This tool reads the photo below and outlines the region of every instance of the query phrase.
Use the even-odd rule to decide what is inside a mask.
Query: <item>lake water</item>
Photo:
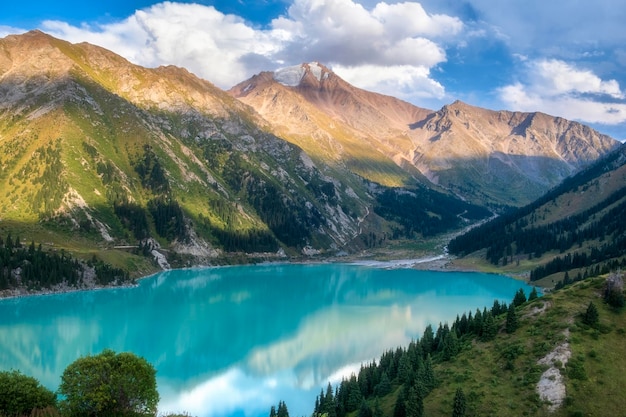
[[[267,416],[271,405],[285,400],[292,416],[311,415],[316,395],[329,381],[336,382],[358,369],[360,363],[377,359],[388,349],[406,345],[430,323],[436,328],[440,322],[453,322],[457,314],[492,305],[494,299],[510,302],[520,287],[530,290],[524,283],[502,276],[472,273],[419,271],[411,269],[391,269],[342,264],[300,265],[264,265],[168,271],[140,281],[138,287],[31,297],[0,301],[0,369],[17,369],[36,378],[55,391],[64,368],[80,356],[98,353],[107,347],[117,351],[131,351],[146,358],[157,370],[157,382],[161,396],[160,411],[185,411],[194,416]]]

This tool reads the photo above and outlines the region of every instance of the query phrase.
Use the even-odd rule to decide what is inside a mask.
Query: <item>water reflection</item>
[[[456,314],[490,305],[494,299],[509,301],[522,283],[503,277],[482,274],[442,273],[401,269],[388,270],[349,265],[272,265],[172,271],[143,280],[137,288],[87,292],[0,301],[0,369],[16,369],[33,376],[52,389],[58,388],[60,375],[67,365],[80,356],[110,348],[117,351],[132,351],[144,357],[156,366],[162,410],[186,411],[199,417],[239,414],[249,416],[266,415],[271,405],[285,399],[293,416],[310,414],[315,397],[328,381],[347,375],[362,361],[377,359],[384,350],[408,344],[411,339],[418,337],[427,324],[454,320]]]

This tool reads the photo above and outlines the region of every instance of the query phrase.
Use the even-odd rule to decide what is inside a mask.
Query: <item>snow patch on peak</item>
[[[309,68],[312,74],[316,77],[318,81],[322,82],[322,76],[328,74],[324,74],[323,69],[323,68],[318,62],[314,62],[310,64],[309,63]]]
[[[320,82],[324,79],[328,78],[328,72],[326,72],[325,68],[317,62],[312,62],[312,63],[293,66],[282,68],[275,71],[273,77],[276,81],[286,86],[294,87],[299,85],[308,70]]]
[[[299,85],[306,72],[306,69],[304,65],[299,65],[295,66],[287,67],[279,69],[274,72],[274,79],[281,84],[287,86],[294,87]]]

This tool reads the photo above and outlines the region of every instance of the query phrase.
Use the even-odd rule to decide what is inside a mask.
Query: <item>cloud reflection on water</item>
[[[507,278],[481,274],[445,273],[397,269],[393,270],[343,265],[269,265],[172,271],[144,280],[135,288],[36,297],[0,301],[0,369],[18,369],[35,377],[51,389],[56,389],[66,366],[78,357],[108,348],[118,351],[133,351],[155,365],[161,399],[160,411],[187,412],[197,417],[242,416],[266,416],[270,407],[285,399],[292,415],[309,415],[316,396],[329,380],[335,383],[357,371],[360,363],[378,359],[383,351],[407,345],[411,339],[419,337],[426,325],[453,320],[457,313],[491,304],[494,298],[508,301],[522,284]]]

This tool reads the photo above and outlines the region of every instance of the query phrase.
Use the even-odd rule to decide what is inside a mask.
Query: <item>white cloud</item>
[[[2,25],[0,25],[0,38],[6,37],[8,35],[13,34],[17,34],[21,33],[26,32],[26,30],[14,27]]]
[[[442,99],[445,95],[445,89],[441,84],[430,78],[428,68],[424,67],[404,65],[385,66],[371,65],[364,65],[351,67],[339,65],[335,65],[332,70],[347,81],[364,89],[378,92],[411,101],[423,98],[433,98]]]
[[[536,60],[527,62],[525,66],[526,73],[524,82],[518,82],[504,87],[498,90],[500,99],[516,110],[527,111],[539,111],[589,123],[617,124],[626,122],[626,104],[623,100],[625,96],[616,80],[603,80],[590,70],[577,68],[573,65],[559,60]]]
[[[533,88],[543,92],[543,94],[553,96],[561,94],[605,94],[615,98],[623,98],[624,96],[620,89],[618,82],[615,80],[604,81],[590,70],[584,70],[576,68],[572,65],[560,60],[550,59],[552,60],[541,60],[535,61],[530,64],[530,75]]]
[[[271,51],[275,46],[265,32],[255,30],[238,17],[221,13],[214,8],[195,4],[181,4],[165,2],[140,11],[120,22],[94,27],[87,26],[75,27],[63,22],[51,21],[44,22],[43,28],[46,32],[73,42],[87,41],[110,49],[135,63],[146,66],[171,65],[181,66],[223,87],[230,86],[241,81],[249,74],[243,57],[252,54],[265,54]]]
[[[459,35],[465,27],[458,18],[440,14],[428,14],[418,2],[389,3],[380,2],[368,10],[355,0],[294,0],[285,15],[273,20],[266,28],[257,28],[237,16],[224,14],[210,6],[164,2],[139,11],[122,21],[104,25],[79,27],[56,21],[44,21],[42,29],[52,35],[74,42],[90,42],[112,50],[137,64],[151,67],[170,64],[184,67],[223,88],[227,88],[261,71],[304,62],[317,61],[345,71],[357,86],[404,97],[442,97],[444,87],[430,77],[430,69],[447,60],[444,45]],[[359,70],[368,75],[358,75]]]

